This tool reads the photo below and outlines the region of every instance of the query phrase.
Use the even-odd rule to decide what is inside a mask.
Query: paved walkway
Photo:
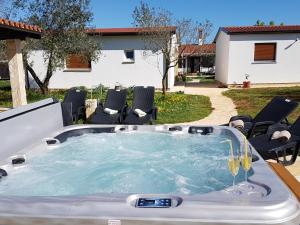
[[[9,108],[0,107],[0,112],[3,112],[8,110]]]
[[[201,95],[208,96],[210,99],[212,106],[213,110],[211,114],[205,118],[200,120],[191,122],[183,123],[181,124],[188,124],[209,125],[218,125],[228,123],[229,120],[231,116],[237,115],[237,110],[236,112],[235,106],[232,100],[221,93],[229,89],[224,88],[210,87],[192,87],[176,86],[171,90],[174,91],[184,91],[185,94]]]
[[[291,174],[295,176],[298,181],[300,182],[300,157],[298,156],[296,161],[293,165],[287,166],[286,167],[286,168]]]

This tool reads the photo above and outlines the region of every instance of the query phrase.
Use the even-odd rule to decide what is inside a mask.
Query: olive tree
[[[36,25],[43,29],[41,40],[27,40],[24,49],[24,57],[26,68],[29,72],[41,90],[45,95],[48,91],[48,87],[50,79],[55,71],[64,67],[66,57],[70,54],[78,54],[82,55],[84,60],[97,61],[100,53],[100,46],[91,35],[87,34],[86,30],[92,19],[92,14],[89,7],[90,0],[22,0],[24,1],[16,0],[12,2],[15,3],[15,8],[22,10],[25,17],[21,20],[29,24]],[[30,61],[30,54],[37,50],[43,50],[43,59],[47,68],[43,77],[38,76],[33,67],[34,62]]]
[[[0,0],[0,17],[3,18],[7,19],[11,19],[16,17],[18,13],[18,7],[22,5],[22,0],[12,0],[14,1],[8,0]]]
[[[178,46],[184,46],[184,44],[193,44],[198,42],[199,35],[199,29],[201,29],[204,35],[208,36],[211,32],[212,24],[207,20],[203,23],[199,23],[186,18],[180,19],[173,18],[172,14],[169,11],[159,8],[150,7],[147,3],[141,2],[139,6],[136,6],[132,14],[134,26],[142,28],[140,32],[145,44],[145,49],[151,49],[154,54],[163,54],[165,61],[164,71],[162,71],[162,90],[164,95],[166,93],[167,85],[167,77],[170,69],[177,66],[180,57],[185,50],[185,47],[178,48]],[[173,38],[172,33],[174,27],[176,27],[176,38]],[[176,46],[175,51],[171,48],[175,45]]]

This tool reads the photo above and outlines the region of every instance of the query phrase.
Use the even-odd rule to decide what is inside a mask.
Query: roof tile
[[[216,45],[214,44],[204,44],[202,45],[181,45],[179,48],[179,52],[182,52],[183,55],[196,55],[205,53],[208,54],[213,54],[215,53]]]
[[[6,25],[13,28],[17,28],[22,29],[26,31],[33,31],[40,32],[41,34],[42,30],[40,27],[31,25],[28,25],[24,23],[18,22],[13,21],[2,18],[0,18],[0,24]]]
[[[135,27],[133,28],[102,28],[88,29],[87,32],[92,34],[111,35],[121,35],[134,34],[138,34],[142,32],[147,32],[148,30],[151,31],[151,29],[155,30],[160,28],[144,28]],[[165,31],[176,32],[176,27],[164,27],[163,29],[167,30]]]
[[[221,31],[222,30],[227,33],[232,34],[251,33],[278,33],[292,33],[300,32],[300,25],[284,25],[274,26],[268,25],[270,26],[237,26],[221,27]]]

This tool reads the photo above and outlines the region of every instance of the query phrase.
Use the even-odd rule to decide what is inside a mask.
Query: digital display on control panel
[[[172,206],[172,200],[170,199],[165,198],[161,199],[145,198],[139,198],[136,203],[136,207],[143,208],[168,208]]]

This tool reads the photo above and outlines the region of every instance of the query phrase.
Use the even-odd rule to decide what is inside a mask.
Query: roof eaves
[[[19,30],[31,32],[40,33],[42,32],[42,30],[39,26],[33,25],[29,25],[21,22],[17,22],[9,20],[2,18],[0,18],[0,26],[9,28]]]
[[[218,37],[221,31],[222,31],[227,34],[229,33],[223,28],[225,27],[220,27],[218,30],[218,31],[213,41],[213,43],[216,43]]]
[[[24,23],[18,22],[13,21],[2,18],[0,18],[0,40],[13,39],[18,39],[25,40],[26,37],[29,37],[39,39],[41,38],[42,29],[38,26],[28,25]]]
[[[146,34],[147,32],[148,31],[143,29],[145,28],[141,28],[137,27],[139,28],[101,28],[87,29],[87,33],[96,35],[109,36],[129,35],[138,35],[144,31]],[[174,34],[176,33],[176,27],[166,27],[166,32],[170,32]],[[155,29],[154,27],[153,29]]]
[[[252,31],[236,32],[226,32],[227,34],[234,35],[249,34],[271,34],[286,33],[300,33],[300,30],[292,30],[288,31],[290,30],[281,31],[277,30],[279,31]]]

